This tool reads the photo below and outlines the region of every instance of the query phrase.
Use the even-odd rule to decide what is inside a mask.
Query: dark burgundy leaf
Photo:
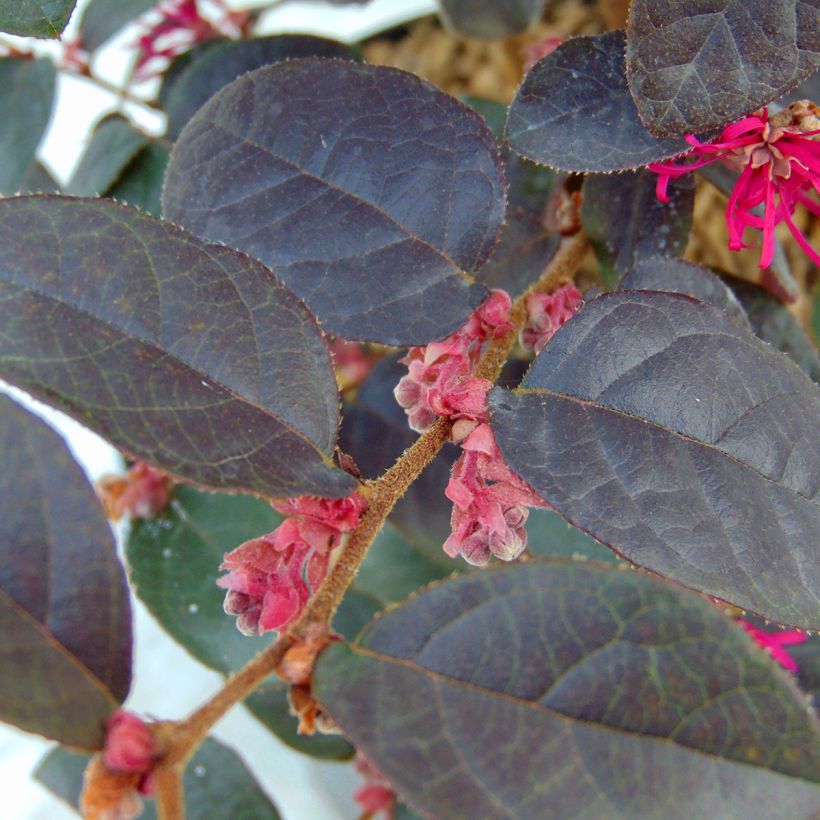
[[[133,126],[127,118],[117,114],[107,116],[98,123],[71,179],[65,187],[65,193],[86,196],[104,194],[116,183],[125,168],[150,141],[148,136]]]
[[[689,150],[690,146],[681,138],[664,139],[653,136],[642,125],[627,86],[624,61],[625,37],[621,30],[600,35],[572,38],[536,64],[525,77],[510,108],[507,126],[507,138],[513,150],[530,159],[562,170],[576,172],[600,172],[636,168]]]
[[[816,0],[681,0],[671,3],[661,0],[633,0],[629,14],[626,55],[629,86],[644,124],[657,134],[672,135],[720,128],[788,92],[820,65],[820,17]]]
[[[620,283],[620,288],[627,290],[651,290],[682,293],[721,309],[742,328],[750,329],[749,321],[743,308],[735,295],[721,279],[711,271],[701,266],[679,259],[657,256],[640,259],[623,278]]]
[[[816,630],[820,624],[820,565],[815,556],[820,537],[820,438],[820,394],[816,386],[784,356],[761,342],[716,308],[678,294],[622,290],[591,301],[563,327],[537,359],[517,392],[494,390],[490,398],[492,423],[501,452],[512,468],[528,481],[562,516],[635,563],[775,621]]]
[[[141,14],[156,5],[156,0],[107,0],[90,0],[83,12],[80,21],[79,33],[84,48],[93,52]]]
[[[236,752],[209,736],[199,748],[186,768],[183,780],[187,813],[191,820],[221,820],[228,817],[237,820],[276,820],[280,817],[274,805]],[[83,783],[83,774],[90,757],[59,747],[48,753],[39,764],[34,776],[47,789],[74,809],[78,809]],[[140,820],[157,820],[157,811],[154,801],[146,801]]]
[[[641,258],[654,255],[677,256],[685,251],[691,229],[694,204],[694,183],[689,176],[669,183],[669,203],[660,202],[656,195],[657,176],[648,169],[619,175],[589,175],[584,182],[581,222],[593,245],[602,278],[607,285],[614,286]]]
[[[549,232],[537,216],[521,208],[510,206],[507,211],[507,221],[499,243],[489,259],[479,272],[478,278],[489,287],[505,289],[514,299],[539,278],[556,252],[561,238],[559,232]]]
[[[36,149],[51,117],[55,86],[55,68],[49,59],[0,58],[0,111],[6,112],[0,119],[0,195],[16,194],[21,188],[28,170],[34,161]]]
[[[648,576],[587,563],[538,561],[475,572],[439,584],[371,622],[352,645],[334,643],[319,658],[312,691],[346,733],[417,810],[436,818],[603,818],[782,817],[810,820],[819,802],[820,745],[816,718],[785,674],[723,613],[702,598]]]
[[[64,29],[75,6],[77,0],[0,0],[0,30],[16,35],[44,38],[58,38]]]
[[[489,40],[505,37],[523,32],[539,19],[543,11],[545,0],[439,0],[440,12],[446,23],[460,34]]]
[[[288,59],[312,56],[331,58],[352,58],[351,49],[342,43],[324,38],[306,35],[279,35],[245,40],[221,42],[203,50],[176,73],[171,82],[166,76],[161,93],[162,105],[168,113],[168,137],[176,140],[184,126],[204,103],[225,86],[241,75],[251,70]]]
[[[322,333],[303,305],[263,266],[227,248],[205,244],[176,227],[107,200],[31,196],[0,200],[0,363],[0,375],[87,424],[122,449],[193,483],[272,496],[287,496],[305,493],[340,497],[353,490],[354,480],[330,464],[338,421],[337,391]]]
[[[497,240],[504,212],[503,180],[494,138],[475,112],[419,78],[396,69],[308,58],[275,64],[246,74],[213,97],[186,126],[172,153],[163,196],[164,215],[205,238],[226,243],[264,261],[308,304],[328,332],[354,339],[367,339],[393,344],[423,344],[453,332],[485,298],[486,290],[469,275],[485,261]]]
[[[814,344],[807,336],[793,315],[780,301],[758,287],[733,279],[730,286],[744,308],[754,333],[766,342],[790,356],[796,364],[816,382],[820,382],[820,357]]]
[[[101,747],[105,720],[129,692],[131,673],[131,614],[124,572],[116,557],[112,533],[90,483],[56,432],[6,397],[0,396],[0,452],[4,453],[0,497],[0,655],[0,719],[67,744],[93,750]]]

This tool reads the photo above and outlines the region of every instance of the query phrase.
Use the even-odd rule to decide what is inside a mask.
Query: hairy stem
[[[174,766],[163,764],[156,769],[153,775],[157,808],[159,820],[185,820],[185,804],[182,780],[183,767],[179,764]]]
[[[218,693],[195,711],[183,722],[176,725],[165,756],[157,771],[183,766],[219,719],[233,706],[243,700],[278,668],[288,650],[319,627],[328,630],[334,614],[356,574],[372,542],[395,504],[448,440],[452,422],[440,419],[404,452],[394,465],[375,481],[365,483],[361,489],[368,499],[368,507],[328,576],[300,618],[284,633],[229,679]],[[539,280],[513,303],[511,314],[514,330],[492,343],[484,353],[476,371],[477,375],[495,382],[526,319],[526,297],[532,292],[553,290],[562,283],[570,280],[589,247],[586,236],[579,234],[564,243]],[[162,820],[178,820],[182,815],[162,815]]]
[[[84,79],[92,83],[101,89],[117,96],[120,101],[138,105],[157,111],[162,111],[163,109],[156,101],[139,97],[133,94],[127,89],[116,85],[94,74],[88,74],[69,70],[66,72],[80,79]]]

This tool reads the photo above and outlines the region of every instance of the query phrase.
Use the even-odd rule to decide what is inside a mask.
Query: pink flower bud
[[[144,722],[133,713],[123,710],[118,710],[107,720],[105,745],[102,753],[104,765],[111,771],[124,774],[145,773],[154,765],[154,741],[152,733]]]

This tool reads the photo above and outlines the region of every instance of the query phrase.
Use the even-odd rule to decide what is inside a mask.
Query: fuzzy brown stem
[[[183,766],[172,766],[163,764],[154,771],[153,778],[156,802],[159,820],[185,820],[185,807],[184,792],[182,782]]]
[[[395,504],[436,455],[449,437],[452,421],[440,418],[377,480],[362,485],[362,491],[368,500],[368,507],[328,576],[300,618],[283,634],[228,680],[220,691],[182,722],[174,726],[162,764],[157,771],[184,766],[215,724],[231,707],[245,699],[257,686],[278,669],[286,653],[301,640],[316,632],[317,628],[328,630],[334,614],[356,574],[372,542]],[[526,297],[532,292],[552,290],[570,279],[588,250],[588,241],[582,233],[564,243],[537,283],[514,301],[511,312],[514,330],[490,344],[479,363],[476,374],[493,381],[497,378],[526,318]],[[176,820],[176,816],[170,815],[165,820]]]

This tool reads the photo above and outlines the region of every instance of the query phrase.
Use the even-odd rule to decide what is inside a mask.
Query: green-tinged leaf
[[[121,0],[90,0],[83,12],[80,22],[79,34],[84,48],[93,52],[141,14],[156,5],[156,0],[129,0],[125,2]]]
[[[557,231],[550,232],[536,215],[517,207],[510,206],[507,212],[507,221],[498,244],[487,262],[479,272],[479,280],[491,288],[505,289],[514,299],[540,277],[557,250],[561,237]]]
[[[7,112],[0,119],[0,195],[14,194],[22,188],[27,172],[34,161],[36,150],[50,120],[55,90],[55,67],[49,59],[8,58],[0,58],[0,111]]]
[[[554,511],[535,508],[531,510],[526,525],[528,536],[527,550],[534,555],[547,558],[552,557],[583,558],[605,563],[618,564],[618,557],[609,549],[582,531],[568,524]]]
[[[308,304],[327,331],[350,339],[367,339],[392,344],[423,344],[446,335],[459,327],[487,295],[470,274],[486,260],[500,231],[504,208],[504,187],[495,140],[479,116],[466,106],[417,77],[397,69],[307,57],[258,69],[239,78],[214,96],[186,126],[172,152],[163,195],[163,215],[199,235],[239,249],[275,268],[276,274]]]
[[[536,64],[525,77],[510,108],[506,132],[511,149],[534,161],[570,172],[596,172],[631,169],[687,151],[691,147],[681,138],[658,138],[649,133],[641,123],[628,89],[624,69],[624,32],[614,31],[602,35],[571,38]]]
[[[131,676],[131,612],[123,569],[117,560],[112,534],[89,481],[56,431],[7,398],[0,395],[0,452],[4,453],[0,497],[0,656],[0,719],[66,744],[93,750],[102,746],[104,721],[128,693]]]
[[[60,187],[46,167],[36,160],[29,165],[20,183],[19,188],[21,193],[60,193]]]
[[[816,348],[800,326],[794,316],[782,303],[760,288],[731,279],[731,287],[744,309],[755,334],[768,343],[785,353],[816,382],[820,382],[820,357]]]
[[[127,545],[127,556],[131,579],[138,596],[168,633],[200,662],[225,674],[236,671],[264,647],[267,640],[244,637],[236,628],[234,618],[225,614],[222,605],[225,593],[216,584],[223,555],[246,541],[273,531],[283,519],[264,501],[243,496],[200,492],[190,487],[176,486],[170,507],[156,519],[134,521]],[[244,702],[251,712],[288,745],[314,756],[333,759],[349,757],[352,753],[348,744],[340,738],[318,735],[310,737],[296,734],[296,721],[289,712],[285,683],[273,676]]]
[[[65,189],[65,193],[83,196],[90,196],[104,194],[117,182],[125,168],[150,141],[148,136],[133,126],[128,119],[118,114],[113,114],[105,117],[97,124],[86,149]]]
[[[392,391],[408,368],[398,362],[399,354],[383,358],[373,369],[354,400],[345,410],[340,436],[341,449],[352,456],[365,478],[375,478],[388,469],[418,436],[408,426],[405,412],[396,401]],[[464,568],[463,562],[455,562],[444,554],[442,546],[450,532],[451,503],[443,493],[450,476],[450,468],[458,453],[455,447],[447,447],[442,450],[397,503],[388,519],[413,546],[445,574]]]
[[[337,391],[322,333],[303,305],[263,266],[227,248],[207,245],[172,225],[108,200],[33,196],[0,200],[0,375],[77,418],[121,448],[193,483],[272,496],[288,496],[306,493],[339,497],[353,490],[354,480],[330,464],[338,422]]]
[[[749,321],[743,308],[732,290],[713,272],[701,266],[679,259],[658,256],[654,257],[641,258],[621,280],[619,288],[627,290],[652,290],[681,293],[710,304],[724,311],[736,324],[745,329],[750,329]]]
[[[554,336],[517,391],[494,390],[490,397],[491,423],[505,461],[565,518],[634,563],[780,623],[815,629],[820,628],[820,565],[815,556],[820,537],[820,393],[815,385],[783,355],[758,340],[718,309],[678,294],[621,290],[589,302]]]
[[[163,106],[168,113],[168,137],[176,140],[185,125],[203,104],[225,86],[246,72],[284,60],[313,56],[317,57],[351,59],[353,54],[349,46],[334,40],[307,35],[279,35],[268,37],[222,42],[203,50],[169,79],[164,79],[161,94]]]
[[[504,133],[507,115],[507,106],[500,102],[492,100],[465,95],[461,97],[462,101],[475,110],[484,120],[498,141],[503,141]]]
[[[0,30],[16,35],[43,38],[58,38],[66,26],[77,0],[0,0]]]
[[[691,229],[694,204],[694,181],[687,176],[670,182],[668,192],[670,202],[660,202],[656,195],[656,175],[647,169],[618,175],[595,175],[587,177],[584,183],[581,222],[591,241],[598,261],[600,274],[606,284],[612,288],[643,256],[677,256],[685,251]]]
[[[277,810],[240,757],[234,750],[212,738],[207,738],[197,751],[185,770],[183,784],[186,802],[186,816],[191,820],[277,820],[280,816]],[[66,749],[56,748],[47,754],[40,763],[34,776],[47,789],[74,809],[78,809],[84,770],[89,760],[89,756],[72,752]],[[142,820],[157,820],[157,810],[153,800],[146,800],[141,816]]]
[[[722,127],[790,91],[820,65],[820,16],[816,0],[720,0],[682,0],[672,3],[661,0],[634,0],[630,6],[627,34],[626,61],[630,89],[643,122],[656,134],[675,135]]]
[[[161,197],[163,180],[170,152],[170,148],[164,142],[159,140],[151,143],[140,152],[123,171],[118,181],[106,192],[107,196],[141,209],[159,218],[161,211]]]
[[[704,599],[645,575],[579,562],[531,562],[473,573],[443,582],[371,622],[352,645],[332,644],[319,658],[312,691],[343,730],[415,808],[435,818],[654,818],[811,818],[819,802],[820,745],[817,722],[788,677],[730,620]]]
[[[491,40],[521,33],[535,23],[543,13],[545,0],[468,0],[439,0],[440,13],[446,23],[457,32],[468,36]]]

